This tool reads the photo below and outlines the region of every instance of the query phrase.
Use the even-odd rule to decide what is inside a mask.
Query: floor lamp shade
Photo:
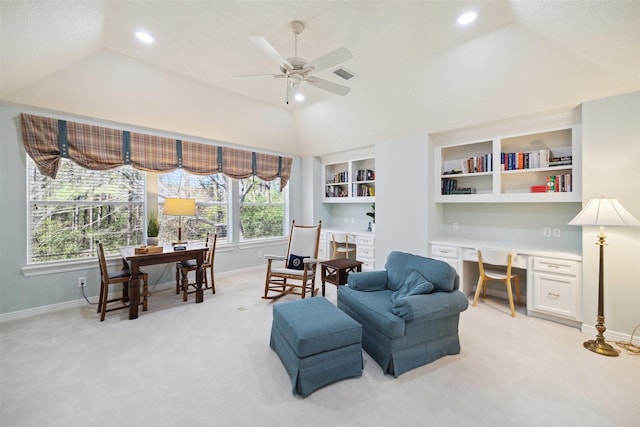
[[[182,216],[196,216],[196,208],[195,199],[185,198],[165,198],[163,213],[165,215],[179,216],[178,239],[178,243],[182,243],[181,235],[182,229],[181,220]]]
[[[589,201],[583,210],[578,213],[568,224],[582,226],[599,226],[600,230],[597,243],[599,247],[599,271],[598,294],[598,311],[596,328],[598,332],[595,340],[590,340],[583,343],[584,347],[598,354],[609,356],[618,356],[618,352],[610,345],[606,343],[603,335],[606,330],[604,323],[604,249],[606,237],[604,233],[604,226],[636,226],[640,224],[618,201],[616,197],[607,197],[603,196],[598,198],[594,198]]]

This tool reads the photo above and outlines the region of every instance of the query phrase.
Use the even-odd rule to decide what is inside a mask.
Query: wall
[[[640,163],[640,92],[633,93],[586,102],[582,106],[583,114],[583,201],[584,205],[590,198],[605,195],[618,196],[620,202],[635,218],[640,220],[640,175],[638,167]],[[607,245],[604,251],[604,306],[605,324],[608,330],[629,334],[640,321],[640,227],[630,228],[607,227],[605,231],[607,236]],[[595,244],[598,231],[596,227],[584,227],[582,232],[583,248],[583,317],[586,325],[595,325],[597,312],[598,280],[598,250]]]
[[[375,144],[376,169],[376,261],[376,269],[382,269],[385,264],[388,253],[397,250],[428,256],[428,219],[429,207],[428,196],[430,187],[428,170],[430,162],[429,153],[429,138],[425,133],[391,140]]]
[[[19,113],[24,112],[86,122],[97,125],[118,127],[117,123],[94,120],[26,107],[2,105],[0,109],[0,141],[2,148],[0,159],[0,213],[0,240],[5,243],[0,248],[0,315],[24,310],[37,311],[56,304],[64,304],[82,299],[81,291],[77,286],[77,276],[87,276],[86,294],[91,297],[99,293],[99,275],[97,261],[80,263],[46,275],[25,276],[21,270],[26,264],[27,245],[26,156],[21,137]],[[215,271],[222,272],[265,265],[264,259],[258,258],[258,251],[274,253],[286,253],[286,242],[262,247],[221,247],[216,252]],[[291,211],[291,218],[301,215],[302,169],[301,159],[294,156],[291,179],[289,184]],[[151,285],[171,283],[175,280],[173,266],[155,266],[145,269],[149,272]],[[195,142],[213,143],[214,141],[188,136],[156,131],[158,135],[177,138],[187,138]],[[125,125],[119,127],[147,133],[149,129]],[[260,295],[261,287],[258,283],[256,287],[256,298]],[[259,138],[260,129],[256,129],[254,137]]]

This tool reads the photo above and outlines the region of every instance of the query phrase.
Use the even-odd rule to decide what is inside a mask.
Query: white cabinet
[[[571,127],[538,132],[444,146],[436,148],[435,163],[436,176],[435,201],[443,203],[493,202],[581,202],[581,126]]]
[[[371,203],[375,201],[375,159],[371,157],[353,160],[324,164],[323,167],[323,179],[324,191],[323,202],[328,203],[342,203],[367,202]]]
[[[331,259],[333,250],[331,236],[331,232],[349,233],[349,245],[356,247],[355,259],[363,262],[362,267],[362,271],[371,271],[375,270],[375,235],[370,232],[328,228],[322,230],[319,245],[318,258],[322,260]]]
[[[363,262],[362,267],[362,271],[375,271],[375,239],[374,235],[370,233],[366,235],[359,234],[355,235],[356,253],[356,259]]]
[[[439,245],[431,245],[431,257],[448,263],[460,274],[461,268],[460,249],[459,247]]]
[[[531,312],[537,312],[554,316],[559,316],[570,320],[581,321],[580,301],[581,291],[580,285],[581,269],[581,262],[556,258],[533,257],[531,268],[532,286],[528,293],[533,303],[527,308]]]

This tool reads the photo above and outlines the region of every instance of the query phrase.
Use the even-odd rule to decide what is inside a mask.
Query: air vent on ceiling
[[[341,67],[337,69],[332,72],[345,80],[348,80],[356,76],[355,74],[343,67]]]

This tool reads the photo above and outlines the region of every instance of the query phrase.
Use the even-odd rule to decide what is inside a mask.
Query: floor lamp
[[[569,225],[590,226],[599,226],[600,230],[596,244],[599,246],[599,267],[598,308],[596,328],[598,332],[595,339],[584,342],[584,347],[596,353],[607,356],[618,356],[618,352],[610,345],[606,343],[603,334],[606,329],[604,322],[604,273],[603,269],[604,261],[604,249],[606,237],[604,233],[604,226],[637,226],[639,223],[618,201],[616,197],[607,197],[603,196],[598,198],[594,198],[589,201],[584,209],[580,212],[568,223]]]
[[[196,212],[195,199],[183,198],[165,198],[163,211],[163,215],[171,215],[179,217],[178,238],[178,241],[173,243],[175,245],[183,245],[187,243],[182,241],[182,225],[181,220],[182,216],[195,216]]]

